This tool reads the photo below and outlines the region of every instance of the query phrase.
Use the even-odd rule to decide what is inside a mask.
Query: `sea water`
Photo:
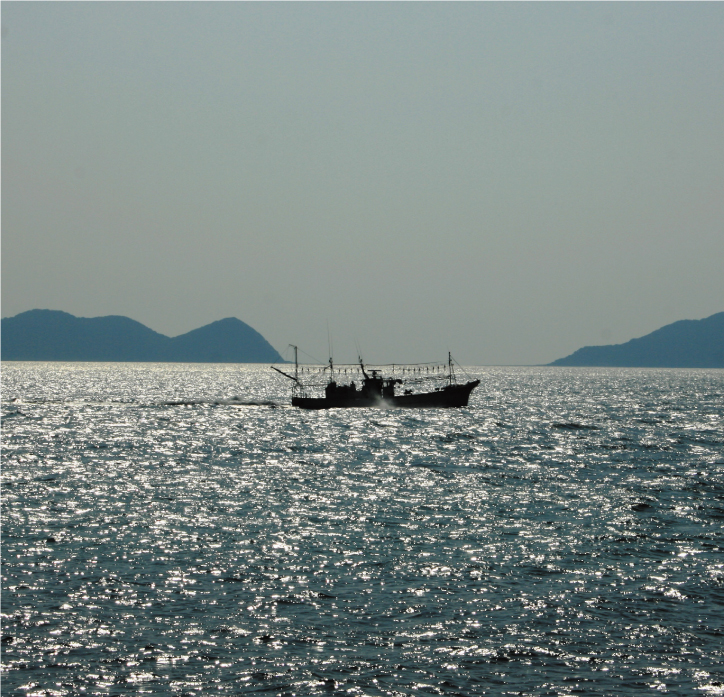
[[[724,694],[724,371],[536,368],[467,368],[481,383],[466,409],[352,409],[309,412],[289,407],[288,382],[265,366],[227,365],[4,363],[2,378],[3,452],[2,695],[552,695]]]

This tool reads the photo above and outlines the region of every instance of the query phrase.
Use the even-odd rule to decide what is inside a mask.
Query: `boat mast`
[[[333,360],[332,356],[333,352],[331,336],[329,328],[329,324],[327,320],[328,344],[329,359],[330,375],[330,382],[334,382],[333,364]]]
[[[361,356],[358,356],[358,361],[361,368],[361,370],[365,380],[367,380],[368,376],[365,370],[364,364]]]
[[[277,372],[294,381],[294,384],[292,388],[292,395],[293,397],[298,389],[303,395],[304,392],[303,387],[299,380],[298,373],[298,367],[297,346],[292,345],[288,345],[293,348],[295,357],[295,368],[293,376],[286,372],[272,365],[271,368]]]
[[[454,380],[454,372],[453,363],[451,355],[451,352],[449,352],[448,364],[449,368],[449,384],[453,386]]]

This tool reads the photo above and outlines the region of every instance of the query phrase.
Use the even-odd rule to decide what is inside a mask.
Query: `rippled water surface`
[[[482,380],[468,408],[451,410],[338,410],[306,412],[288,407],[287,384],[266,367],[141,364],[4,363],[2,376],[3,458],[2,695],[215,695],[261,693],[273,695],[545,695],[724,694],[724,371],[582,369],[467,369]]]

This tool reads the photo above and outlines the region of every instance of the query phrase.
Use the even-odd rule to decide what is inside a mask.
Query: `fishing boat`
[[[305,382],[302,378],[305,369],[300,373],[296,346],[291,346],[294,350],[294,375],[273,366],[274,370],[293,381],[291,406],[314,410],[333,408],[373,407],[390,408],[439,408],[467,406],[471,392],[480,384],[480,380],[472,380],[465,383],[457,383],[452,356],[448,355],[447,369],[442,375],[436,365],[430,374],[430,366],[408,368],[400,366],[392,366],[392,375],[383,375],[382,370],[369,368],[359,358],[359,369],[335,368],[331,357],[327,366],[313,370],[312,376],[320,376],[328,371],[326,384]],[[345,382],[357,372],[361,378],[359,386],[352,380]],[[436,380],[438,384],[430,389],[425,389],[430,380]],[[324,396],[316,396],[313,392],[320,391],[323,386]],[[414,389],[422,387],[418,392]]]

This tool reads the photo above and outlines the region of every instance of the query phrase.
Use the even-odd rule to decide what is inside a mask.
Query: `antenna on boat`
[[[298,347],[295,345],[291,345],[290,343],[290,345],[294,350],[295,375],[295,379],[298,384]]]
[[[451,355],[451,352],[449,351],[448,363],[449,371],[449,382],[451,386],[455,381],[454,376],[454,370],[453,363]]]

